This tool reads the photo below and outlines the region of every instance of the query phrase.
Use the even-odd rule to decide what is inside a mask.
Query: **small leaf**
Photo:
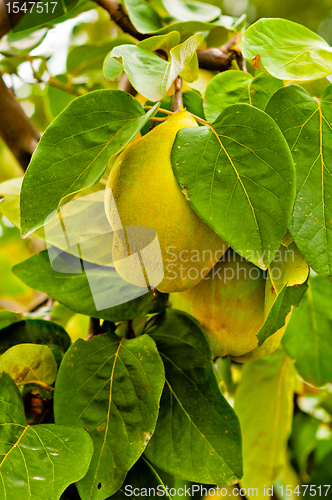
[[[172,18],[185,22],[190,21],[195,21],[208,22],[212,21],[216,19],[221,15],[221,11],[219,7],[207,3],[203,3],[198,1],[187,1],[183,2],[180,0],[163,0],[163,4]]]
[[[61,364],[55,388],[55,402],[54,413],[56,423],[86,428],[93,440],[95,449],[88,474],[77,484],[82,500],[102,500],[113,494],[121,487],[127,472],[134,464],[143,452],[155,429],[159,408],[159,402],[165,379],[163,365],[153,340],[147,334],[131,340],[119,339],[114,333],[100,335],[87,342],[79,339],[67,352]]]
[[[59,325],[47,320],[35,319],[27,319],[20,315],[16,315],[21,317],[10,325],[3,328],[0,333],[0,353],[17,344],[21,344],[25,343],[46,345],[52,348],[56,347],[63,352],[67,350],[71,343],[70,337],[64,329]],[[1,328],[1,313],[6,311],[0,311],[0,330]]]
[[[209,122],[216,120],[219,115],[227,106],[239,103],[246,103],[254,106],[262,110],[264,110],[269,98],[280,88],[284,85],[282,81],[269,75],[260,74],[253,78],[250,74],[242,71],[230,70],[216,75],[208,84],[205,93],[205,104],[204,108],[206,117]]]
[[[295,366],[301,377],[309,383],[318,386],[322,386],[331,381],[332,377],[332,368],[331,364],[332,348],[331,336],[332,334],[332,314],[331,310],[332,290],[332,283],[319,276],[310,277],[308,291],[297,310],[293,311],[282,342],[285,349],[291,358],[295,360]]]
[[[10,375],[17,385],[24,385],[32,382],[40,382],[49,385],[53,383],[56,377],[57,371],[57,364],[53,354],[50,348],[44,345],[30,344],[26,343],[16,345],[8,349],[0,358],[0,372],[5,371]]]
[[[1,373],[0,378],[0,402],[2,410],[0,417],[0,473],[2,480],[0,484],[0,496],[6,500],[35,499],[45,498],[46,491],[48,500],[58,500],[68,485],[81,479],[87,472],[93,451],[92,441],[87,432],[81,429],[70,427],[64,427],[52,424],[28,426],[24,412],[24,408],[21,396],[14,382],[7,373]]]
[[[291,21],[283,19],[266,18],[258,21],[252,25],[245,31],[242,43],[243,56],[247,59],[254,59],[254,65],[260,69],[269,73],[275,77],[284,80],[291,80],[306,81],[326,77],[332,73],[332,50],[325,40],[307,28]]]
[[[172,151],[173,172],[181,188],[186,194],[190,205],[206,224],[212,229],[239,254],[259,267],[266,269],[277,251],[287,228],[287,224],[292,211],[295,193],[295,171],[289,148],[276,124],[264,112],[246,104],[239,104],[227,107],[213,124],[202,127],[184,129],[178,132]]]
[[[163,26],[162,21],[160,17],[147,0],[123,0],[130,19],[133,24],[139,33],[147,33],[159,30]]]
[[[234,484],[242,474],[241,439],[237,418],[231,407],[220,392],[211,361],[211,351],[204,332],[198,323],[191,316],[176,310],[169,309],[164,313],[154,317],[147,326],[146,331],[155,341],[165,366],[166,382],[160,406],[160,412],[155,432],[145,452],[148,459],[159,468],[171,474],[191,481],[218,484]]]
[[[272,335],[279,330],[285,325],[286,319],[293,306],[298,307],[308,287],[307,284],[289,287],[285,284],[278,294],[275,290],[273,292],[275,297],[273,303],[268,308],[268,312],[263,325],[257,334],[258,344],[259,347]],[[266,294],[271,293],[268,286],[271,286],[271,281],[267,281],[267,289]]]
[[[264,498],[263,488],[271,486],[282,472],[286,458],[287,441],[291,430],[293,411],[293,396],[295,381],[295,373],[292,361],[283,351],[277,350],[273,354],[248,363],[243,367],[241,382],[235,395],[234,408],[239,418],[242,431],[244,464],[244,475],[240,483],[243,488],[258,488],[259,498]]]
[[[17,313],[7,310],[1,310],[0,313],[0,330],[4,329],[12,324],[17,322],[21,322],[24,318],[25,317],[21,313]],[[2,347],[3,335],[2,331],[0,334],[1,343],[1,347]]]
[[[332,85],[328,86],[319,99],[309,96],[305,90],[298,86],[292,85],[279,90],[273,95],[266,108],[266,112],[276,121],[287,141],[293,156],[297,177],[297,193],[293,213],[290,220],[289,229],[301,253],[315,272],[325,277],[332,277],[332,199],[331,195],[332,187],[332,170],[331,165],[332,157],[330,147],[332,136],[331,121],[332,123]]]
[[[82,272],[74,272],[81,269],[81,263],[79,259],[69,254],[62,253],[57,257],[59,267],[63,272],[54,271],[50,263],[48,251],[44,251],[15,266],[12,271],[26,284],[34,289],[42,291],[75,312],[82,314],[115,322],[131,319],[147,314],[155,313],[164,310],[167,304],[167,294],[148,292],[144,289],[141,296],[137,296],[137,287],[128,283],[121,278],[113,267],[96,266],[92,265],[87,274]],[[105,304],[104,308],[97,309],[91,289],[91,283],[96,286],[98,303]],[[119,297],[123,297],[124,303],[119,302]],[[110,307],[117,299],[117,305]]]
[[[62,198],[70,194],[96,184],[104,172],[110,157],[119,152],[130,142],[153,114],[157,111],[157,106],[145,114],[141,105],[127,93],[120,91],[99,90],[75,99],[51,124],[44,133],[34,154],[23,180],[21,194],[21,232],[31,232],[44,224],[46,217],[56,210]]]
[[[142,41],[137,44],[138,48],[139,47],[153,52],[157,50],[162,49],[168,52],[175,46],[179,44],[181,39],[180,35],[177,31],[173,31],[163,35],[153,36],[149,37]]]
[[[295,243],[291,242],[288,246],[282,245],[269,267],[269,272],[273,286],[278,294],[282,290],[285,284],[290,287],[304,283],[307,279],[309,274],[309,267],[299,251]]]
[[[186,40],[185,42],[170,49],[170,54],[169,61],[165,61],[156,54],[140,46],[126,45],[115,47],[105,60],[105,76],[108,77],[107,68],[107,64],[108,58],[115,58],[122,61],[124,69],[128,75],[130,81],[133,86],[138,92],[151,101],[157,101],[163,98],[177,76],[185,69],[188,63],[190,68],[195,67],[195,51],[202,43],[205,36],[201,33],[197,33]]]

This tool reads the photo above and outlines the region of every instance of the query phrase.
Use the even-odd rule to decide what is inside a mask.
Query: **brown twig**
[[[124,32],[129,34],[138,40],[143,40],[149,37],[150,35],[143,34],[139,33],[136,29],[132,24],[128,16],[124,11],[122,6],[115,0],[95,0],[96,3],[109,12],[111,18]]]
[[[26,170],[31,158],[40,138],[40,134],[32,122],[25,113],[19,102],[16,98],[12,90],[7,87],[0,74],[0,112],[1,116],[0,125],[0,136],[14,155],[23,169]]]
[[[88,332],[86,339],[87,340],[89,340],[100,333],[100,320],[96,318],[90,317],[89,327]]]
[[[183,78],[177,77],[174,82],[174,91],[172,104],[171,109],[171,111],[175,112],[181,110],[179,109],[183,108],[182,88],[183,84],[182,79]]]

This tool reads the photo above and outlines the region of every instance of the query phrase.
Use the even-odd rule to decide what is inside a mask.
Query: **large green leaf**
[[[306,81],[326,77],[332,73],[332,65],[331,48],[325,40],[307,28],[291,21],[283,19],[266,18],[258,21],[249,27],[245,32],[242,43],[242,49],[244,57],[248,59],[254,59],[255,66],[262,70],[267,72],[274,76],[283,80],[291,80]]]
[[[159,402],[165,381],[164,368],[154,342],[149,336],[144,335],[132,340],[119,339],[114,333],[100,335],[89,341],[78,340],[67,352],[61,364],[55,387],[55,404],[54,411],[56,423],[76,426],[87,429],[93,440],[95,450],[88,473],[79,483],[78,487],[82,500],[102,500],[115,493],[123,483],[127,472],[134,464],[143,452],[154,431],[159,411]]]
[[[119,152],[130,142],[147,121],[157,110],[157,106],[145,114],[140,103],[127,93],[120,91],[99,90],[77,98],[61,113],[57,117],[47,129],[34,153],[22,183],[21,200],[21,230],[25,233],[30,233],[45,223],[45,219],[56,210],[62,198],[70,194],[91,186],[97,182],[104,172],[110,157]]]
[[[233,104],[242,103],[246,103],[254,106],[262,110],[264,110],[269,98],[280,88],[284,85],[282,81],[269,75],[263,74],[259,74],[254,78],[248,73],[242,71],[230,70],[216,75],[208,84],[205,93],[204,107],[206,117],[209,122],[213,122],[226,107]]]
[[[24,413],[24,408],[21,396],[14,382],[7,373],[1,373],[0,379],[0,497],[7,500],[18,500],[37,499],[58,500],[65,489],[68,485],[81,479],[87,472],[93,451],[92,440],[86,431],[77,428],[60,426],[52,424],[29,426]]]
[[[169,61],[165,61],[156,54],[140,46],[126,45],[115,47],[107,57],[105,62],[104,69],[106,78],[112,79],[114,77],[113,72],[109,75],[108,66],[108,58],[114,59],[122,63],[132,85],[138,92],[151,101],[157,101],[162,99],[176,78],[185,68],[193,58],[198,68],[197,58],[195,51],[202,43],[205,37],[201,32],[188,38],[185,42],[170,49]]]
[[[330,194],[332,189],[332,156],[331,151],[332,131],[331,127],[332,117],[332,85],[327,86],[319,100],[311,96],[299,86],[292,85],[280,90],[272,97],[267,106],[266,111],[277,123],[284,135],[292,152],[297,174],[297,194],[293,212],[289,226],[290,231],[299,249],[311,267],[319,274],[326,277],[332,276],[332,198]]]
[[[271,486],[282,472],[286,458],[287,442],[291,429],[293,410],[293,394],[295,382],[295,373],[292,361],[282,350],[277,350],[273,354],[248,363],[244,367],[240,384],[235,395],[234,408],[239,418],[242,431],[243,442],[244,474],[240,485],[245,488],[257,488],[259,494],[255,497],[264,498],[263,488]]]
[[[56,377],[57,371],[57,364],[54,356],[50,348],[45,345],[30,344],[26,343],[16,345],[8,349],[0,358],[0,372],[5,371],[10,375],[17,385],[22,385],[34,382],[49,385],[53,383]]]
[[[65,352],[71,344],[70,338],[66,331],[59,325],[53,322],[40,319],[25,319],[22,315],[21,318],[13,321],[13,323],[1,329],[1,310],[0,315],[0,353],[17,344],[29,343],[36,344],[42,344],[47,345],[52,348],[55,347]]]
[[[58,262],[63,272],[55,271],[52,267],[46,250],[13,267],[13,271],[22,281],[33,289],[42,291],[75,312],[116,322],[124,320],[133,319],[142,315],[154,313],[164,310],[167,304],[167,295],[156,292],[145,293],[142,288],[143,295],[137,298],[137,288],[123,280],[117,273],[113,267],[91,266],[88,277],[86,273],[78,272],[73,272],[73,270],[81,269],[80,260],[74,256],[63,253],[58,256]],[[105,304],[105,308],[97,310],[89,281],[98,284],[95,298]],[[113,300],[117,300],[119,297],[123,297],[124,302],[109,308]]]
[[[155,340],[165,366],[166,383],[161,402],[160,413],[156,430],[145,452],[148,459],[159,468],[177,477],[198,482],[218,484],[231,484],[237,481],[242,474],[241,439],[238,421],[234,411],[220,392],[211,361],[211,351],[204,332],[196,320],[186,314],[176,310],[169,309],[151,320],[145,331]]]
[[[320,386],[330,382],[332,378],[332,368],[331,364],[332,350],[332,313],[331,309],[332,293],[332,283],[319,276],[310,278],[308,291],[297,310],[293,311],[282,342],[285,349],[291,358],[295,360],[295,365],[301,377],[313,385]]]
[[[202,127],[187,128],[178,132],[172,151],[172,163],[175,176],[189,203],[205,223],[227,242],[236,252],[265,270],[277,251],[287,228],[288,221],[292,211],[295,194],[295,171],[290,151],[284,138],[275,123],[266,113],[247,104],[236,104],[225,109],[213,124]]]

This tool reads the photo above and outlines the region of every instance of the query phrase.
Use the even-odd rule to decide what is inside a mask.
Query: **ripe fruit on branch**
[[[272,284],[266,277],[265,273],[230,249],[203,280],[192,289],[179,293],[175,293],[170,296],[172,307],[187,312],[197,319],[205,330],[209,338],[214,356],[224,356],[231,355],[237,362],[245,362],[271,353],[279,346],[285,327],[276,332],[259,347],[256,335],[263,325],[275,297]]]
[[[210,270],[229,247],[196,214],[181,191],[174,177],[171,162],[171,150],[177,133],[181,128],[198,126],[192,116],[183,110],[175,113],[163,123],[141,138],[133,142],[123,151],[114,164],[108,180],[105,201],[105,208],[108,219],[114,231],[113,248],[114,266],[122,278],[137,286],[146,286],[146,280],[161,292],[178,292],[195,286]],[[159,249],[153,245],[147,246],[152,240],[151,231],[131,231],[129,239],[130,226],[152,228],[157,234],[160,246],[164,273],[164,277],[160,283],[158,277],[162,271],[158,262]],[[146,248],[142,274],[141,267],[136,265],[133,260],[125,257],[142,251]],[[144,266],[147,261],[149,265],[148,269]],[[153,285],[154,280],[160,285]]]

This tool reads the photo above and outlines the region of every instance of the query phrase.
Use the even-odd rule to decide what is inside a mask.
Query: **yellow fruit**
[[[277,349],[283,336],[291,313],[289,313],[286,318],[284,327],[283,327],[277,331],[266,340],[260,347],[256,346],[253,350],[249,352],[245,355],[238,357],[232,357],[236,361],[242,363],[254,360],[272,353]],[[266,321],[266,319],[274,302],[276,298],[277,293],[273,285],[269,274],[266,279],[265,302],[265,312],[264,317]]]
[[[214,356],[241,356],[253,350],[257,345],[256,335],[264,321],[264,307],[265,285],[264,273],[255,266],[230,250],[221,261],[217,263],[204,280],[192,289],[179,293],[171,294],[170,298],[172,307],[185,311],[195,317],[206,331],[210,341],[212,350]]]
[[[66,324],[65,328],[71,339],[73,343],[79,338],[85,339],[87,337],[89,325],[89,316],[79,314],[75,314]]]
[[[105,210],[109,221],[114,231],[113,246],[113,254],[114,266],[122,278],[135,285],[145,287],[147,283],[162,292],[182,291],[194,286],[204,277],[221,257],[228,247],[194,212],[179,187],[174,176],[171,163],[171,150],[177,133],[181,128],[197,126],[194,119],[185,111],[177,111],[166,122],[158,126],[146,135],[129,145],[116,160],[109,177],[105,197]],[[155,231],[159,237],[160,251],[155,236]],[[152,228],[145,230],[141,227]]]

